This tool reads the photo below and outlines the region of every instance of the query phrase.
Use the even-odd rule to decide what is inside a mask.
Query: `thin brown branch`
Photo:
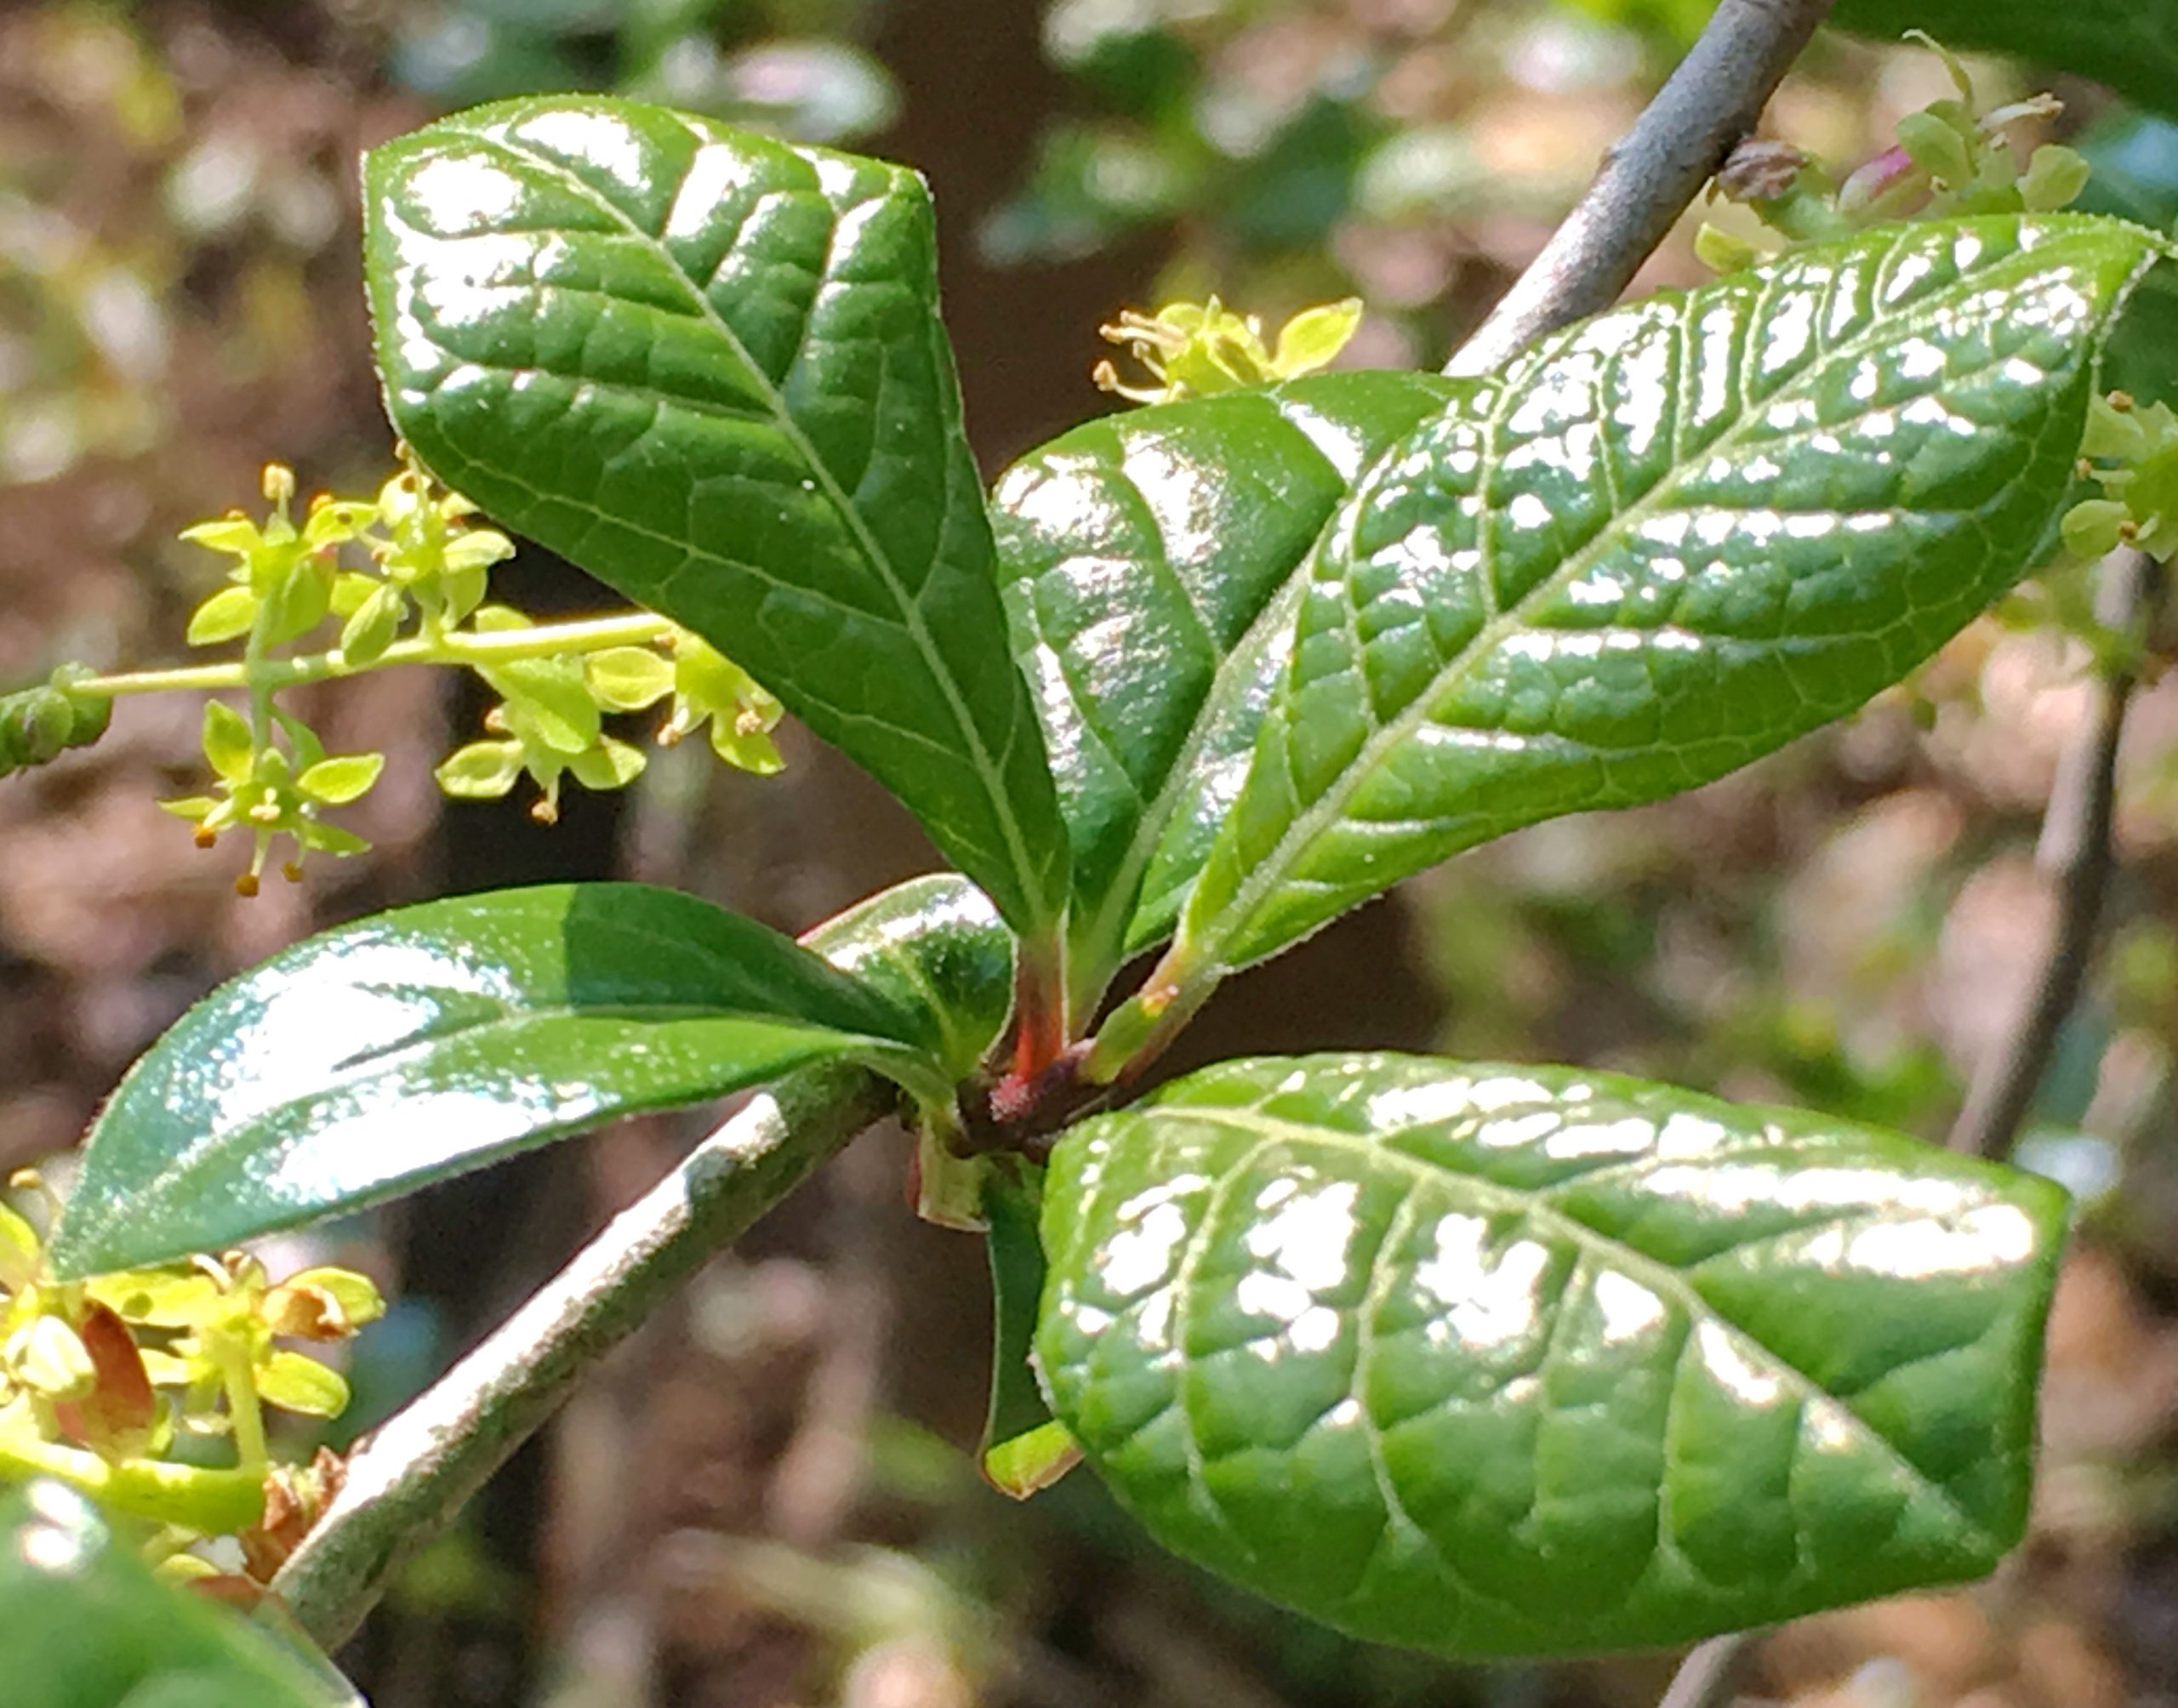
[[[1831,0],[1722,0],[1702,35],[1634,125],[1608,152],[1591,187],[1480,328],[1445,365],[1448,374],[1476,377],[1498,368],[1537,338],[1613,303],[1735,145],[1753,132],[1770,94],[1830,9]]]
[[[2100,671],[2096,706],[2061,757],[2035,857],[2053,892],[2055,916],[2017,1009],[1999,1039],[1983,1056],[1947,1143],[1955,1151],[1987,1157],[2004,1157],[2013,1147],[2091,963],[2110,868],[2117,757],[2128,705],[2138,680],[2137,642],[2147,613],[2154,601],[2161,572],[2141,554],[2124,548],[2104,561],[2097,616],[2120,641],[2112,660]]]
[[[579,1380],[670,1291],[892,1104],[892,1093],[860,1069],[810,1069],[758,1097],[700,1144],[663,1182],[620,1215],[490,1337],[372,1436],[350,1462],[345,1486],[276,1579],[273,1588],[310,1637],[330,1651],[351,1636],[397,1569],[560,1405]]]
[[[1749,1631],[1728,1634],[1708,1640],[1693,1648],[1681,1663],[1657,1708],[1721,1708],[1731,1699],[1747,1659],[1760,1633]]]

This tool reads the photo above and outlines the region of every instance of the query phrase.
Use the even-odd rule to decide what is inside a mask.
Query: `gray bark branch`
[[[1468,377],[1486,375],[1550,331],[1611,305],[1736,144],[1753,132],[1770,96],[1829,10],[1833,0],[1722,0],[1702,34],[1634,126],[1608,152],[1589,190],[1478,330],[1445,365],[1446,374]]]
[[[810,1069],[756,1098],[709,1136],[657,1187],[619,1216],[501,1327],[371,1437],[350,1461],[346,1483],[271,1586],[305,1632],[329,1652],[352,1635],[395,1573],[561,1404],[579,1381],[696,1268],[732,1241],[852,1136],[891,1107],[892,1093],[860,1069]]]
[[[1981,1060],[1947,1142],[1953,1150],[1993,1159],[2008,1156],[2030,1111],[2065,1022],[2075,1005],[2092,959],[2111,866],[2116,765],[2125,715],[2139,677],[2130,651],[2155,599],[2160,570],[2141,553],[2125,547],[2104,561],[2096,615],[2130,648],[2120,662],[2101,671],[2095,707],[2060,760],[2035,856],[2054,892],[2055,915],[2008,1029]]]

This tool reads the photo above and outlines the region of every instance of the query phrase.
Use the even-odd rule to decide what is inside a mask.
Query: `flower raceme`
[[[192,647],[242,643],[242,657],[228,663],[100,675],[81,665],[64,665],[43,685],[0,698],[0,777],[97,740],[120,696],[177,690],[233,693],[206,703],[200,744],[214,789],[159,803],[191,824],[198,844],[209,849],[231,831],[250,849],[237,891],[252,896],[284,842],[283,875],[299,881],[307,855],[350,856],[370,846],[363,836],[326,816],[362,800],[384,771],[382,753],[332,754],[287,697],[299,686],[396,665],[443,665],[475,671],[499,697],[484,719],[488,737],[459,747],[436,771],[442,789],[453,798],[497,799],[527,776],[538,792],[532,815],[547,823],[556,817],[563,779],[600,791],[625,786],[646,768],[642,750],[608,732],[606,720],[666,704],[654,737],[668,747],[708,725],[710,748],[724,764],[763,776],[783,765],[772,735],[781,706],[738,665],[670,619],[641,611],[545,624],[489,596],[491,572],[515,550],[506,534],[478,522],[467,499],[437,485],[404,445],[397,469],[370,498],[316,494],[294,516],[297,481],[285,464],[265,465],[263,517],[237,511],[183,529],[180,538],[232,559],[223,584],[195,607],[185,636]],[[334,645],[305,651],[336,623]]]

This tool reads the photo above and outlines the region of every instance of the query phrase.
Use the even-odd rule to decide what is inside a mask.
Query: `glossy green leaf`
[[[1073,923],[1077,994],[1086,1007],[1122,954],[1164,937],[1240,777],[1269,688],[1285,663],[1292,609],[1277,600],[1338,501],[1378,453],[1462,390],[1463,383],[1426,374],[1351,372],[1150,407],[1088,422],[1025,458],[997,482],[993,515],[1017,652],[1039,689],[1039,708],[1073,847]]]
[[[1611,1074],[1371,1055],[1226,1063],[1174,1083],[1141,1106],[1084,1123],[1059,1142],[1046,1177],[1043,1228],[1051,1265],[1036,1351],[1054,1409],[1117,1494],[1164,1545],[1267,1597],[1371,1638],[1471,1655],[1564,1653],[1675,1643],[1906,1588],[1981,1576],[2020,1538],[2028,1504],[2036,1381],[2067,1206],[2048,1181],[1809,1113],[1744,1107]]]
[[[66,1277],[164,1261],[368,1204],[552,1138],[596,1128],[624,1114],[702,1102],[818,1060],[855,1058],[938,1095],[937,1036],[920,1015],[764,927],[673,891],[602,883],[509,890],[399,908],[311,938],[223,986],[185,1015],[128,1073],[100,1115],[49,1255]]]
[[[1192,895],[1168,968],[1176,982],[1213,982],[1451,852],[1554,814],[1644,803],[1709,781],[1856,707],[1913,668],[2033,565],[2031,549],[2067,493],[2102,336],[2154,250],[2151,235],[2112,220],[2053,214],[1907,225],[1793,253],[1756,270],[1608,313],[1559,336],[1405,440],[1371,470],[1330,522],[1310,561],[1290,670],[1267,715],[1247,780]]]
[[[362,1703],[322,1662],[314,1666],[231,1609],[159,1581],[113,1535],[100,1513],[83,1497],[58,1483],[41,1482],[0,1497],[0,1660],[9,1708],[344,1708]]]
[[[907,169],[767,139],[656,107],[598,99],[550,98],[508,102],[455,117],[373,150],[367,162],[368,269],[389,407],[398,428],[440,474],[493,514],[714,643],[895,792],[1025,936],[1055,935],[1065,895],[1067,848],[1026,683],[1011,669],[979,479],[963,434],[950,350],[937,314],[933,225],[927,191]]]
[[[2007,53],[2046,68],[2098,79],[2146,107],[2178,113],[2178,0],[2067,0],[2058,5],[2042,0],[1837,0],[1830,20],[1841,27],[1895,39],[1913,28],[1925,31],[1950,48]]]
[[[938,873],[904,881],[847,909],[806,935],[802,942],[825,959],[917,1016],[918,1036],[929,1037],[946,1077],[957,1083],[972,1073],[997,1039],[1011,1005],[1015,942],[987,897],[956,873]]]

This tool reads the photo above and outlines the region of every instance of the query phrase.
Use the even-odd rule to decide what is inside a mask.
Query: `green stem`
[[[205,1335],[225,1387],[239,1465],[261,1479],[271,1459],[249,1346],[238,1335],[217,1332]]]
[[[1100,1028],[1080,1066],[1080,1079],[1098,1086],[1129,1082],[1139,1077],[1164,1051],[1217,988],[1221,977],[1202,972],[1178,956],[1177,944],[1149,975],[1138,993],[1115,1009]]]
[[[445,635],[437,650],[438,657],[402,661],[458,664],[493,664],[598,651],[611,647],[654,644],[676,632],[676,625],[669,618],[647,612],[633,612],[610,616],[486,634],[454,632]]]
[[[91,1452],[35,1439],[0,1438],[0,1477],[13,1479],[44,1475],[69,1483],[109,1509],[187,1528],[208,1534],[231,1534],[259,1523],[265,1508],[263,1470],[207,1468],[136,1460],[112,1463]]]
[[[244,659],[221,663],[88,677],[69,684],[70,693],[111,697],[169,692],[214,692],[262,686],[266,693],[299,684],[343,677],[396,665],[483,666],[659,642],[676,629],[670,619],[647,612],[636,612],[483,634],[456,632],[432,640],[419,636],[396,642],[368,665],[350,666],[339,649],[286,659]]]
[[[248,691],[253,748],[259,755],[271,746],[272,732],[272,697],[277,686],[267,680],[265,628],[274,603],[270,600],[260,600],[247,637],[242,665],[242,684]]]

